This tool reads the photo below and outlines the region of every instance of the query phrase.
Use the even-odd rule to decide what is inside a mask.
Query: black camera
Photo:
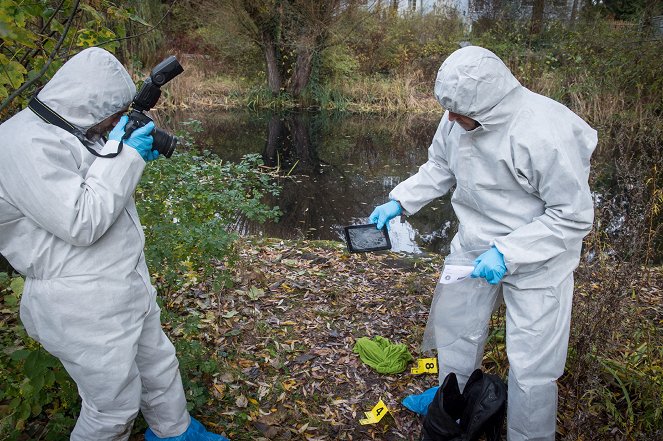
[[[133,131],[149,123],[153,120],[143,112],[149,111],[157,102],[161,94],[161,86],[165,84],[184,71],[175,56],[170,56],[155,66],[150,75],[144,82],[142,86],[133,99],[132,104],[132,109],[128,116],[128,121],[125,127],[125,134],[123,139],[128,139]],[[174,152],[178,139],[165,131],[155,127],[151,134],[153,137],[153,149],[158,151],[160,155],[170,158]]]

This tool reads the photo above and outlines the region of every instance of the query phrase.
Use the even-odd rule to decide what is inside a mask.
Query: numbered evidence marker
[[[417,360],[417,367],[411,368],[411,374],[422,374],[426,373],[437,374],[438,372],[437,358],[424,358]]]
[[[373,407],[371,411],[365,412],[366,418],[359,421],[361,425],[374,424],[378,423],[389,410],[381,399],[380,399],[378,403]]]

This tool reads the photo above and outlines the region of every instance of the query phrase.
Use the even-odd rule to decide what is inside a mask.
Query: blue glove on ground
[[[132,147],[137,150],[143,159],[147,162],[156,159],[159,155],[158,150],[152,150],[153,138],[151,134],[155,126],[153,122],[151,122],[135,130],[128,139],[123,140],[123,144]],[[128,121],[128,118],[125,114],[109,134],[108,139],[110,140],[121,141],[125,133],[124,129]]]
[[[430,388],[420,394],[415,394],[407,396],[402,402],[403,405],[410,410],[420,415],[426,415],[430,404],[433,400],[440,386],[436,386],[431,388]]]
[[[402,207],[398,202],[394,200],[390,200],[390,201],[375,208],[369,217],[370,221],[373,223],[377,223],[377,229],[381,229],[386,223],[388,228],[389,228],[388,222],[393,218],[401,214],[402,212]]]
[[[229,441],[228,439],[222,436],[208,432],[202,424],[192,417],[191,419],[190,425],[184,433],[180,435],[172,437],[162,438],[157,437],[149,427],[145,433],[145,441]]]
[[[471,275],[472,278],[477,278],[482,277],[486,279],[489,284],[495,285],[499,283],[506,273],[507,269],[505,263],[503,255],[494,246],[482,254],[474,261],[475,267]]]

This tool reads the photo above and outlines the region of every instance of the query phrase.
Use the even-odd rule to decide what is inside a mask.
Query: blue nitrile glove
[[[398,202],[394,200],[390,200],[390,201],[375,208],[369,217],[370,221],[373,223],[377,223],[377,229],[381,229],[386,223],[388,228],[389,228],[388,222],[393,218],[401,214],[402,212],[402,207]]]
[[[430,388],[420,394],[415,394],[407,396],[402,402],[403,405],[410,410],[420,415],[427,415],[428,407],[433,400],[439,388],[439,386],[434,387]]]
[[[191,422],[189,426],[183,434],[173,437],[161,438],[155,435],[149,427],[145,433],[145,441],[229,441],[228,439],[222,436],[208,432],[202,424],[192,417],[190,417]]]
[[[151,134],[155,126],[153,122],[151,122],[135,130],[128,139],[123,140],[123,144],[132,147],[137,150],[143,159],[147,162],[156,159],[159,155],[158,150],[152,150],[153,138]],[[110,140],[121,141],[125,133],[124,129],[128,121],[128,117],[124,115],[109,134],[108,139]]]
[[[506,273],[507,270],[503,256],[495,246],[494,246],[482,254],[474,261],[475,267],[471,275],[472,278],[477,278],[482,277],[486,279],[489,284],[495,285],[499,283]]]

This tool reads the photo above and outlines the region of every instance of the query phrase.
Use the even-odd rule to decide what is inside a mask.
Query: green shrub
[[[188,283],[210,276],[223,285],[230,283],[225,274],[214,270],[213,261],[234,261],[233,244],[237,237],[232,226],[242,219],[260,222],[277,218],[279,214],[278,207],[268,208],[263,202],[265,196],[278,194],[280,188],[274,184],[271,176],[260,171],[261,159],[259,155],[247,155],[238,163],[224,162],[212,153],[195,154],[189,151],[178,151],[169,160],[161,159],[148,165],[136,193],[137,205],[144,228],[146,239],[146,256],[151,273],[156,277],[160,288],[170,291],[176,290]],[[191,143],[185,132],[179,136],[187,143]]]
[[[595,411],[609,415],[612,422],[611,426],[606,427],[606,431],[617,428],[627,434],[638,433],[654,433],[663,426],[663,347],[660,343],[661,334],[652,329],[644,328],[627,338],[628,345],[619,353],[612,356],[595,356],[602,369],[600,380],[587,395],[588,406]],[[635,341],[628,341],[633,337]]]
[[[359,62],[359,72],[370,75],[376,72],[385,75],[406,73],[410,71],[423,71],[432,82],[439,66],[446,56],[459,47],[458,42],[462,39],[464,34],[461,22],[456,17],[439,14],[410,14],[403,16],[386,13],[373,13],[367,12],[358,13],[354,22],[350,23],[350,29],[338,32],[347,36],[348,44],[354,54],[354,58]]]
[[[49,354],[27,335],[18,318],[19,301],[23,290],[23,277],[11,277],[6,273],[0,273],[0,345],[3,349],[0,353],[0,432],[3,440],[18,440],[23,435],[27,434],[31,437],[38,430],[47,434],[44,440],[64,439],[73,425],[79,406],[79,400],[76,387],[59,361]]]

